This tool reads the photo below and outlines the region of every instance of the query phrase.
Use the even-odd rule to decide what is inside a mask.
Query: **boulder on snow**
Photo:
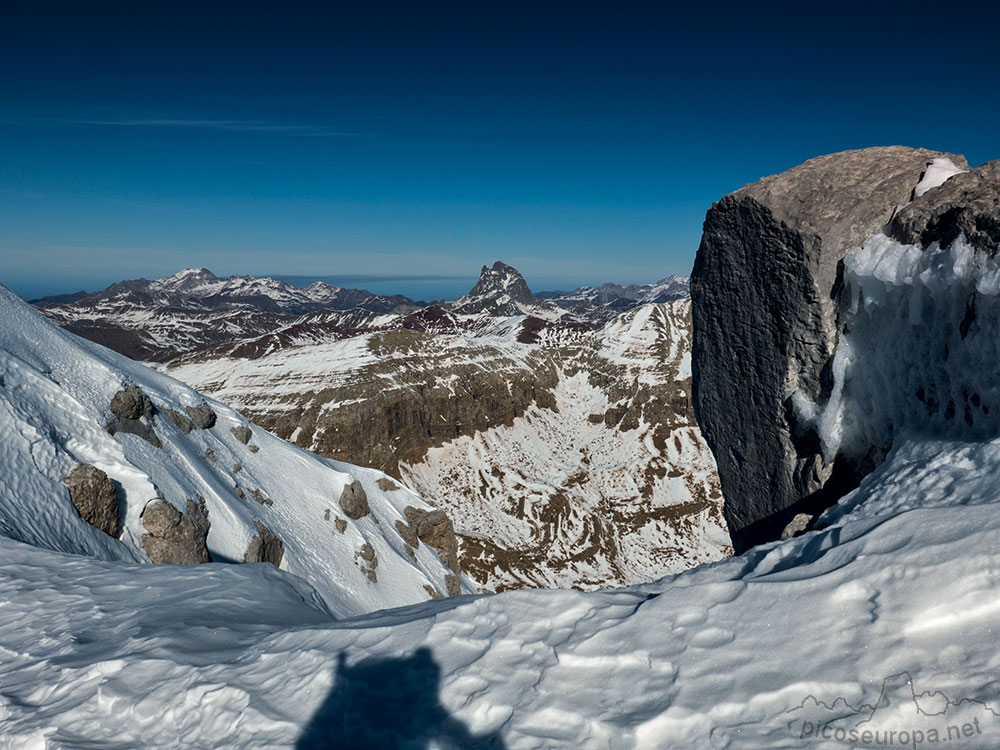
[[[801,535],[808,530],[814,518],[813,516],[804,513],[800,513],[795,515],[791,522],[785,527],[781,534],[780,539],[784,541]]]
[[[196,426],[202,429],[211,429],[216,424],[217,416],[213,409],[208,404],[204,403],[196,406],[192,406],[186,407],[187,413]]]
[[[247,425],[240,425],[231,429],[232,434],[243,444],[248,444],[252,436],[252,430]]]
[[[105,426],[110,435],[120,433],[133,434],[145,440],[157,448],[161,448],[162,444],[156,435],[151,423],[154,417],[154,408],[151,401],[143,391],[134,385],[128,385],[123,389],[116,393],[112,399],[110,406],[114,419]]]
[[[142,544],[151,562],[158,564],[195,564],[211,562],[206,541],[210,525],[204,499],[200,498],[198,503],[188,500],[186,514],[164,499],[152,499],[144,508],[141,517],[142,524],[146,531],[142,536]]]
[[[369,513],[370,509],[366,493],[360,481],[357,480],[345,486],[340,497],[339,502],[341,507],[349,518],[356,520],[361,518]]]
[[[722,198],[708,212],[690,283],[693,324],[693,402],[698,422],[716,459],[725,501],[724,512],[736,552],[741,552],[756,544],[776,539],[797,512],[818,513],[859,482],[858,465],[823,454],[817,432],[800,417],[801,403],[825,404],[833,384],[831,360],[838,340],[837,294],[842,257],[885,226],[900,206],[909,202],[930,161],[946,157],[964,168],[964,158],[921,149],[887,147],[845,152],[819,157],[778,175],[765,178]]]
[[[96,528],[115,538],[120,536],[121,528],[118,496],[113,482],[106,473],[96,467],[78,464],[63,481],[67,485],[71,501],[82,519]]]
[[[279,537],[260,521],[254,521],[258,534],[253,537],[244,556],[244,563],[251,563],[264,562],[271,563],[274,567],[279,568],[283,558],[283,545]]]
[[[399,490],[401,488],[397,484],[387,477],[382,477],[377,480],[377,485],[379,489],[385,492],[391,492]]]
[[[113,415],[119,419],[126,420],[138,420],[144,417],[152,421],[154,414],[153,404],[146,394],[140,389],[133,385],[127,385],[124,389],[116,393],[112,399],[110,407]]]
[[[419,545],[419,540],[415,531],[412,526],[399,520],[396,520],[395,525],[397,532],[407,545],[413,548],[417,548]]]
[[[456,573],[460,573],[457,540],[451,520],[443,510],[437,509],[428,511],[408,506],[403,511],[414,534],[417,538],[435,549],[446,566]]]

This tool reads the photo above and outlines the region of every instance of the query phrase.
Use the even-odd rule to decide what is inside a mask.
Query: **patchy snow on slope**
[[[488,588],[532,587],[592,588],[648,580],[730,554],[729,540],[722,517],[714,460],[695,425],[675,425],[663,439],[651,425],[641,422],[633,429],[620,431],[605,424],[603,416],[610,406],[606,393],[588,382],[588,373],[581,371],[562,378],[554,391],[556,410],[533,406],[510,426],[502,425],[432,447],[420,462],[400,465],[403,478],[410,486],[448,510],[463,541],[463,565],[475,564],[466,557],[483,544],[490,553],[481,555]]]
[[[180,410],[206,402],[196,391],[151,369],[59,329],[4,288],[0,287],[0,452],[0,534],[41,547],[114,561],[146,561],[140,516],[149,500],[163,498],[183,511],[187,501],[205,498],[211,526],[206,543],[214,560],[241,562],[260,521],[279,537],[284,549],[282,568],[302,576],[318,590],[332,613],[344,616],[426,600],[429,587],[444,592],[449,571],[430,547],[409,548],[396,529],[396,521],[406,524],[405,506],[428,509],[428,504],[408,490],[384,491],[377,486],[385,474],[319,458],[251,425],[231,408],[209,400],[218,417],[215,427],[183,433],[161,410]],[[78,462],[98,467],[117,483],[124,529],[120,541],[82,521],[70,501],[63,480]],[[161,448],[133,435],[107,432],[112,397],[128,383],[141,387],[159,410],[152,425]],[[338,501],[345,487],[355,481],[362,483],[372,512],[356,520],[345,518]],[[368,544],[378,561],[375,576],[359,556]],[[251,427],[249,445],[236,438],[233,428]],[[342,517],[343,531],[337,530],[336,519]]]
[[[374,363],[378,360],[369,349],[370,333],[343,340],[285,347],[252,359],[235,356],[227,356],[180,362],[164,370],[182,382],[195,383],[197,388],[207,391],[220,400],[236,404],[241,403],[245,392],[265,392],[279,400],[283,396],[336,385],[347,380],[354,370]]]
[[[681,381],[691,377],[690,353],[691,349],[690,300],[685,299],[666,304],[644,305],[618,317],[599,331],[597,335],[601,340],[601,356],[614,364],[622,365],[637,373],[639,382],[652,386],[672,380]],[[651,362],[671,364],[670,368],[650,367]]]

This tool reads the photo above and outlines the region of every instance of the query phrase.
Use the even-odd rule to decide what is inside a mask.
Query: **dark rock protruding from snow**
[[[152,402],[142,390],[133,385],[127,385],[124,389],[116,393],[111,402],[111,411],[114,416],[123,420],[138,420],[144,417],[152,421],[154,413]]]
[[[245,425],[241,425],[236,427],[233,427],[231,431],[238,441],[244,444],[248,444],[252,436],[252,432],[251,428]]]
[[[947,157],[957,166],[965,166],[964,158],[920,149],[884,147],[821,156],[781,174],[765,178],[724,197],[709,210],[690,283],[693,307],[693,399],[698,422],[716,458],[725,500],[725,515],[736,552],[777,538],[798,511],[813,514],[832,503],[859,480],[859,468],[834,458],[825,460],[816,431],[798,425],[792,397],[797,391],[814,403],[825,403],[832,387],[831,360],[837,341],[837,306],[838,267],[845,253],[885,227],[898,207],[909,202],[931,159]]]
[[[114,538],[118,538],[121,533],[119,499],[113,482],[106,473],[95,467],[81,464],[76,466],[64,480],[68,488],[71,501],[83,520]]]
[[[151,562],[157,564],[195,564],[211,562],[206,542],[210,524],[204,500],[187,502],[187,514],[182,512],[166,500],[155,499],[146,504],[141,516],[141,522],[146,531],[142,536],[142,544]]]
[[[254,521],[258,534],[252,538],[244,556],[244,563],[251,563],[264,562],[271,563],[274,567],[279,568],[283,558],[283,545],[279,537],[260,521]]]
[[[360,519],[369,513],[370,509],[366,493],[362,485],[359,481],[355,481],[350,484],[346,485],[343,490],[339,500],[340,506],[348,517],[354,520]]]
[[[186,411],[195,425],[201,429],[211,429],[216,424],[217,416],[213,409],[207,404],[198,404],[200,405],[186,407]]]
[[[419,540],[436,549],[442,561],[456,574],[460,572],[457,548],[457,540],[452,522],[445,512],[439,509],[428,511],[408,506],[403,510],[410,526]]]
[[[412,526],[399,520],[395,521],[395,527],[397,532],[407,545],[413,548],[417,548],[419,545],[419,540],[415,531]]]
[[[154,408],[152,402],[142,390],[132,385],[128,385],[122,390],[116,393],[111,402],[110,409],[115,418],[105,427],[111,436],[120,433],[133,434],[145,440],[157,448],[161,448],[162,444],[156,435],[152,425],[154,417]]]

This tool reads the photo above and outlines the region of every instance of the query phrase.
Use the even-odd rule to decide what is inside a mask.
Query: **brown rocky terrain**
[[[694,421],[690,398],[690,307],[687,300],[629,310],[598,331],[545,330],[533,344],[518,340],[517,325],[498,336],[399,329],[281,350],[249,359],[221,352],[186,357],[168,366],[167,372],[238,408],[255,423],[326,457],[376,467],[400,479],[447,511],[459,533],[462,568],[489,589],[531,586],[573,586],[589,588],[647,580],[727,553],[720,494],[713,463]]]

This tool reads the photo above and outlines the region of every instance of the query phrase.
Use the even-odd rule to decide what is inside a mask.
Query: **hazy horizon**
[[[469,292],[478,280],[478,276],[339,274],[298,274],[266,273],[260,274],[220,273],[208,268],[219,277],[245,275],[274,278],[301,288],[319,280],[337,287],[360,289],[381,295],[401,294],[417,301],[453,300]],[[105,282],[68,286],[64,283],[29,282],[10,284],[0,278],[1,283],[26,300],[76,293],[80,291],[95,292],[121,281],[130,280],[125,278],[114,278]],[[630,284],[650,284],[673,274],[668,274],[645,280],[631,280],[611,279],[571,281],[548,277],[533,277],[523,274],[532,292],[570,291],[582,286],[598,286],[605,283]],[[162,278],[184,270],[179,268],[174,272],[148,278]],[[481,265],[492,266],[492,260]],[[685,277],[690,274],[676,274]]]

